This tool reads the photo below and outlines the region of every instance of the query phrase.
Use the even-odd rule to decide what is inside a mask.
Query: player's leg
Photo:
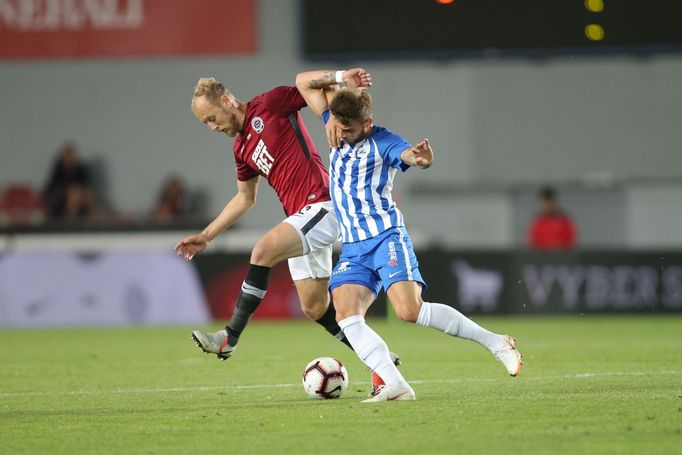
[[[230,320],[224,329],[214,333],[206,333],[199,331],[193,331],[192,337],[198,346],[208,353],[214,353],[223,360],[229,358],[234,350],[243,331],[265,295],[267,290],[271,267],[285,259],[303,254],[303,246],[298,232],[291,224],[281,223],[269,231],[257,242],[252,251],[249,268],[236,303],[235,309]]]
[[[328,287],[328,276],[323,278],[306,278],[294,279],[294,285],[296,286],[302,310],[306,316],[325,328],[326,331],[351,349],[352,347],[339,326],[336,320],[336,313],[334,307],[330,302]],[[297,275],[301,269],[300,265],[292,265],[292,263],[302,263],[309,255],[302,257],[293,258],[289,260],[290,270],[292,274],[292,278],[296,276],[301,277],[301,274]]]
[[[355,262],[348,260],[348,256],[342,255],[334,270],[330,283],[335,307],[339,324],[358,356],[368,368],[381,377],[386,384],[370,402],[396,400],[414,399],[414,392],[398,370],[391,358],[388,347],[383,339],[365,323],[364,314],[375,299],[380,286],[378,278],[374,272],[364,266],[361,259]]]
[[[297,289],[303,311],[309,317],[325,328],[330,334],[345,344],[351,349],[353,348],[336,320],[336,313],[334,305],[329,302],[328,278],[331,273],[332,253],[331,245],[311,252],[304,256],[289,259],[289,266],[291,274]],[[369,396],[376,395],[378,388],[385,383],[377,373],[371,372],[372,385]],[[396,366],[400,364],[400,357],[391,351],[390,356],[392,361]]]
[[[515,348],[515,340],[509,336],[496,334],[482,327],[452,307],[439,303],[423,302],[421,296],[421,284],[414,281],[400,281],[390,285],[387,295],[399,318],[409,322],[413,322],[426,327],[430,327],[452,336],[475,341],[490,351],[496,359],[502,362],[510,375],[517,376],[522,364],[520,354]]]
[[[285,259],[290,259],[290,270],[294,280],[328,278],[331,270],[331,245],[338,239],[339,229],[331,201],[308,205],[299,212],[292,215],[273,228],[257,242],[252,251],[249,269],[244,281],[232,316],[225,329],[213,334],[197,331],[193,332],[194,341],[206,352],[213,352],[224,360],[230,357],[243,331],[262,300],[266,294],[271,267]],[[310,307],[323,316],[315,320],[336,336],[341,332],[333,313],[325,314],[328,307],[328,296],[319,297],[323,285],[317,284],[310,298],[303,296],[302,301],[306,307]]]
[[[334,306],[329,303],[328,280],[331,274],[332,266],[332,246],[336,241],[339,235],[339,225],[331,201],[311,205],[286,219],[284,224],[288,224],[295,229],[301,241],[304,255],[290,258],[288,262],[291,276],[297,289],[303,311],[311,319],[315,321],[331,334],[352,349],[336,320]]]
[[[249,267],[238,298],[233,315],[226,327],[231,339],[228,343],[234,346],[245,327],[267,292],[271,267],[285,259],[303,254],[303,247],[296,231],[292,226],[286,223],[281,223],[269,231],[257,242],[252,251]]]
[[[438,303],[423,302],[421,295],[426,286],[419,270],[417,258],[413,250],[412,243],[405,229],[396,229],[395,235],[384,241],[375,254],[374,260],[384,264],[387,257],[389,266],[382,267],[379,271],[388,297],[398,316],[403,320],[439,330],[449,335],[472,340],[487,348],[496,359],[502,362],[510,375],[516,376],[521,368],[521,354],[515,349],[515,340],[511,337],[490,332],[450,306]]]
[[[310,319],[314,321],[318,321],[323,318],[330,304],[328,285],[328,277],[323,278],[308,278],[295,280],[294,284],[297,290],[302,310],[305,315]]]
[[[403,320],[439,330],[449,335],[472,340],[491,350],[501,343],[501,336],[485,329],[450,306],[438,303],[423,302],[421,296],[421,285],[413,281],[400,281],[392,284],[387,291],[387,295],[398,317]]]

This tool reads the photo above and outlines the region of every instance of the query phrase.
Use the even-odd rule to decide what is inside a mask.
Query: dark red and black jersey
[[[259,175],[265,178],[277,193],[287,216],[299,211],[308,204],[330,200],[328,172],[324,166],[312,140],[303,123],[298,111],[307,105],[296,87],[283,86],[275,88],[252,99],[247,105],[243,129],[237,136],[233,147],[237,168],[237,178],[241,181],[247,181]]]

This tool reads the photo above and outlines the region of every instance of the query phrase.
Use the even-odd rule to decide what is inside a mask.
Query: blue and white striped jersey
[[[400,160],[400,153],[411,146],[405,139],[385,128],[375,125],[368,138],[353,145],[343,144],[341,148],[330,148],[330,191],[336,214],[341,226],[341,237],[343,243],[362,241],[376,236],[390,228],[404,226],[403,216],[392,199],[391,193],[394,175],[398,169],[405,171],[411,167]],[[325,123],[329,120],[330,114],[327,109],[322,116]]]

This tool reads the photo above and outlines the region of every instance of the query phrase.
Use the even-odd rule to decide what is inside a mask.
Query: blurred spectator
[[[156,206],[153,211],[153,217],[155,221],[162,223],[166,223],[186,217],[191,214],[191,199],[182,180],[176,176],[170,176],[164,183],[159,194]]]
[[[558,249],[568,249],[573,248],[576,244],[577,238],[577,234],[575,226],[570,216],[559,209],[556,190],[552,187],[543,187],[539,194],[541,208],[539,213],[535,216],[530,225],[528,233],[528,240],[530,247],[541,250]]]
[[[43,192],[43,197],[46,204],[48,217],[53,220],[68,219],[86,219],[92,217],[96,211],[94,193],[91,187],[89,174],[86,167],[79,158],[77,147],[72,143],[66,143],[60,149],[49,178]]]

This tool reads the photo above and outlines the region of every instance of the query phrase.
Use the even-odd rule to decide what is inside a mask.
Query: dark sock
[[[270,268],[251,264],[249,268],[236,304],[235,309],[229,322],[225,327],[228,333],[228,345],[235,346],[240,336],[265,295],[267,289],[270,270]]]
[[[322,326],[333,336],[353,350],[351,345],[345,336],[345,335],[338,324],[336,320],[336,312],[334,306],[332,302],[330,302],[326,311],[322,317],[315,321]]]
[[[250,264],[245,281],[249,285],[264,291],[267,290],[270,272],[271,268],[269,267]]]

